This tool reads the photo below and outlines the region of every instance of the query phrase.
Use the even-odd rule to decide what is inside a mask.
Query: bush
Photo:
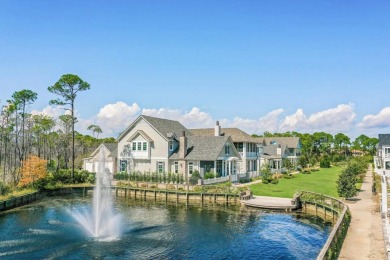
[[[324,159],[320,161],[320,167],[323,168],[329,168],[331,167],[331,163],[329,159]]]
[[[48,176],[46,181],[48,181],[53,184],[59,182],[65,184],[73,184],[71,173],[71,169],[59,169],[61,170],[52,173]],[[85,170],[75,170],[74,175],[74,183],[94,183],[95,181],[95,174],[87,171]]]
[[[119,172],[115,174],[114,174],[113,178],[116,180],[128,180],[129,178],[129,174],[125,172]]]
[[[262,182],[264,184],[268,184],[269,183],[268,179],[263,179]]]
[[[282,177],[285,179],[291,179],[295,178],[295,176],[291,174],[287,174]]]
[[[11,188],[3,183],[4,182],[0,182],[0,195],[6,195],[11,192]]]
[[[279,180],[276,178],[271,180],[271,184],[278,184]]]
[[[189,183],[193,185],[196,185],[197,184],[199,179],[201,179],[201,177],[198,171],[194,171],[189,179]]]
[[[208,172],[206,174],[205,172],[204,179],[210,179],[215,177],[214,173]]]

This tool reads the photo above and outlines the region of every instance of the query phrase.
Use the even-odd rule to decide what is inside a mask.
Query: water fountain
[[[76,211],[78,210],[71,210],[71,214],[85,230],[89,236],[96,238],[113,239],[120,237],[123,231],[122,227],[123,223],[121,214],[115,213],[112,198],[112,194],[110,186],[111,179],[110,178],[110,173],[106,167],[105,152],[102,147],[99,152],[98,170],[96,174],[96,180],[93,195],[93,199],[92,210]]]

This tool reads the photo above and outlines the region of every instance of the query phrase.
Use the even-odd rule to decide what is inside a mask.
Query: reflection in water
[[[237,207],[218,207],[210,206],[200,207],[177,204],[171,205],[132,200],[118,199],[115,204],[116,210],[122,214],[125,222],[124,233],[119,239],[106,239],[100,240],[86,236],[82,228],[65,211],[70,207],[78,209],[90,207],[91,198],[70,197],[63,198],[49,199],[5,213],[0,214],[0,228],[1,232],[0,257],[13,259],[18,258],[78,259],[83,258],[115,258],[138,259],[153,258],[178,259],[314,259],[327,239],[330,228],[329,224],[325,224],[319,219],[298,214],[287,214],[266,212],[255,209],[245,209]],[[30,214],[36,219],[30,220],[26,215]]]

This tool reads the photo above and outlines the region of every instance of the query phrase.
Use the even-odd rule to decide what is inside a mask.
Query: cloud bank
[[[214,118],[211,114],[196,107],[188,111],[184,110],[167,108],[142,108],[136,103],[130,104],[120,101],[103,106],[95,116],[85,119],[78,117],[79,121],[76,126],[77,131],[87,134],[86,128],[92,124],[97,124],[102,128],[103,132],[102,136],[108,137],[109,136],[116,137],[132,122],[141,114],[175,120],[179,121],[185,126],[189,128],[200,128],[213,127],[217,119],[223,127],[237,127],[245,131],[250,134],[262,134],[266,131],[273,132],[281,132],[292,131],[312,133],[322,131],[334,134],[341,132],[348,134],[358,129],[362,130],[369,129],[371,134],[390,127],[390,107],[385,107],[376,115],[365,115],[360,122],[357,122],[357,116],[354,110],[354,104],[341,104],[335,107],[309,114],[305,113],[304,108],[298,108],[295,113],[289,114],[282,108],[275,109],[255,119],[238,117],[232,118]],[[32,111],[35,113],[44,113],[56,117],[64,113],[64,110],[54,107],[49,106],[41,111]]]

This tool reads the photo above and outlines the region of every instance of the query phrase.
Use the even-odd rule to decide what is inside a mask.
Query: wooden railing
[[[314,206],[317,215],[321,211],[327,218],[327,211],[332,215],[334,222],[337,218],[337,220],[325,244],[317,257],[318,260],[327,259],[337,259],[340,252],[350,224],[351,220],[351,214],[347,205],[346,205],[341,201],[337,199],[331,197],[316,193],[304,191],[301,192],[299,197],[304,211],[310,206]]]

